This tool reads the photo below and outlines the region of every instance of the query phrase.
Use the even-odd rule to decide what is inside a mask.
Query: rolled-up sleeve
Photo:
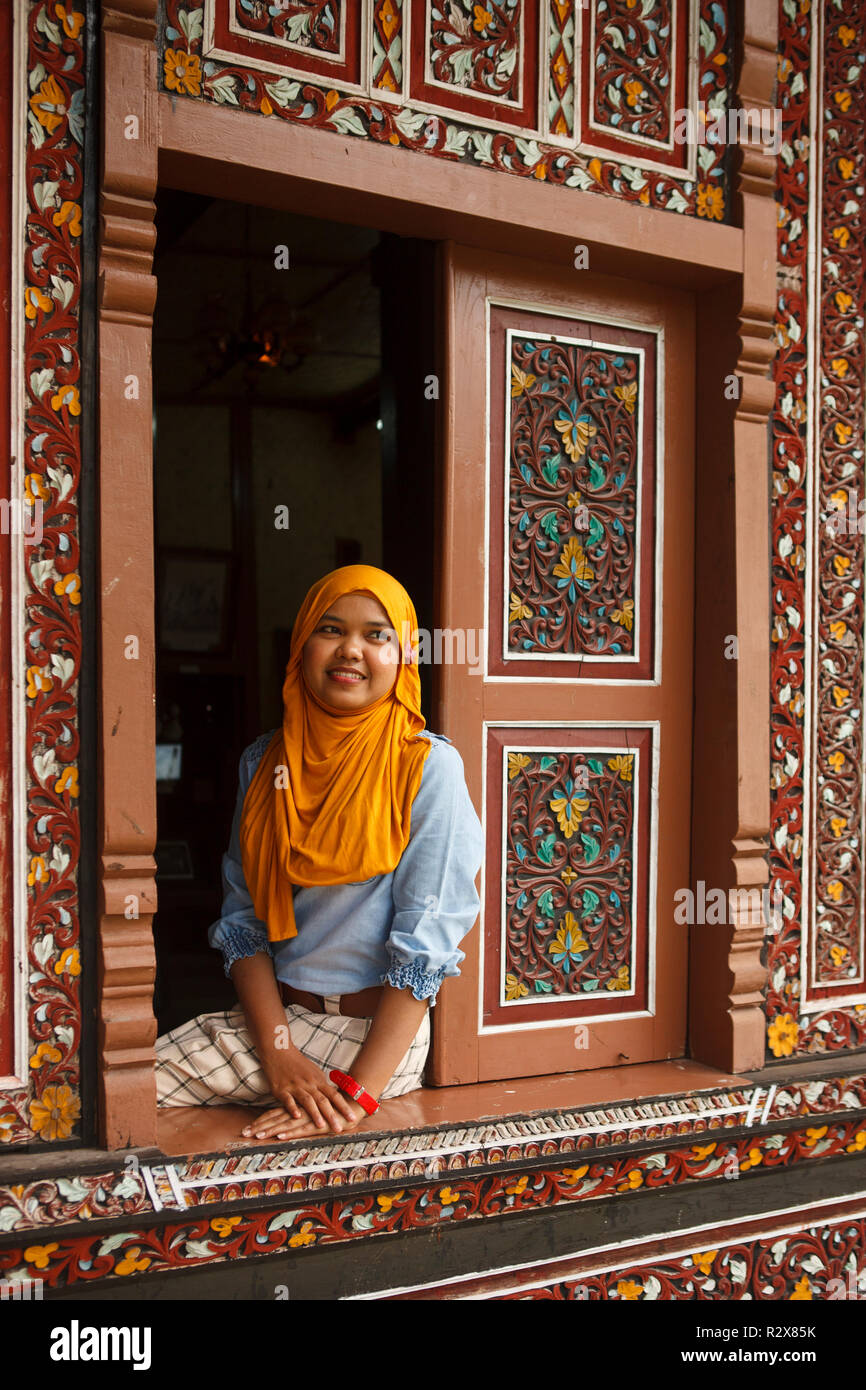
[[[240,844],[240,823],[244,799],[259,760],[269,740],[270,735],[247,748],[239,761],[239,788],[228,849],[222,859],[223,904],[220,918],[208,929],[208,944],[222,952],[225,975],[229,977],[234,963],[239,959],[261,952],[272,954],[266,925],[257,918],[243,871]]]
[[[475,924],[481,902],[475,884],[483,853],[482,829],[466,786],[462,759],[456,749],[445,741],[431,740],[431,750],[425,761],[421,784],[412,805],[410,839],[392,877],[393,921],[387,945],[390,965],[384,980],[397,988],[410,988],[415,998],[433,1001],[445,976],[457,976],[464,956],[458,945]]]

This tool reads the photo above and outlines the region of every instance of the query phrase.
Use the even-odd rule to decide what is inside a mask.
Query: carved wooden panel
[[[866,1043],[866,991],[864,987],[864,832],[863,770],[864,535],[864,365],[866,358],[863,209],[857,190],[863,183],[866,98],[861,80],[852,76],[862,32],[844,12],[819,7],[790,14],[780,6],[779,104],[783,113],[783,141],[777,166],[779,293],[776,332],[773,500],[771,750],[771,883],[782,896],[781,930],[770,942],[767,1024],[768,1055],[776,1057],[860,1047]],[[820,129],[812,129],[810,93],[815,81],[822,85]],[[808,347],[814,334],[814,363]]]
[[[485,882],[485,1024],[627,1013],[646,1008],[648,996],[648,945],[654,934],[649,892],[654,816],[651,794],[654,748],[651,728],[519,728],[489,728],[487,738],[488,825],[502,827],[500,836],[490,842]]]
[[[495,676],[652,679],[656,592],[657,384],[659,340],[654,333],[493,305],[490,316],[490,514],[489,671]]]
[[[263,0],[166,0],[161,63],[164,89],[178,96],[243,108],[271,118],[538,180],[715,221],[727,220],[727,144],[699,139],[697,100],[712,114],[724,113],[730,99],[733,49],[728,0],[647,0],[639,6],[626,0],[531,0],[476,5],[473,0],[291,0],[272,5]],[[675,137],[674,112],[690,107],[696,115],[688,131]]]

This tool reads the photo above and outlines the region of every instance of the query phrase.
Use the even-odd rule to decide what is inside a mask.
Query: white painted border
[[[24,538],[21,532],[10,534],[11,702],[12,793],[11,820],[12,849],[13,975],[10,992],[13,1012],[13,1076],[0,1076],[0,1090],[29,1087],[28,975],[27,812],[27,714],[25,688],[26,651],[24,602],[27,590]],[[27,200],[25,175],[28,129],[28,9],[23,0],[16,0],[13,11],[12,185],[11,195],[10,458],[16,460],[9,473],[10,497],[24,497],[25,382],[24,377],[24,253],[27,213]]]
[[[545,302],[531,302],[492,295],[485,297],[485,496],[483,552],[484,630],[487,636],[483,645],[482,677],[485,682],[509,684],[515,683],[540,685],[555,679],[557,686],[632,686],[647,688],[660,686],[662,676],[664,490],[665,374],[665,332],[663,323],[645,324],[594,312],[591,321],[625,329],[654,334],[656,339],[656,422],[654,572],[655,636],[651,678],[622,677],[607,680],[596,677],[558,676],[552,671],[540,676],[492,675],[489,670],[490,599],[491,463],[491,312],[493,307],[515,309],[539,315],[548,314],[561,319],[569,315],[565,308]],[[503,615],[504,625],[503,646],[507,638],[507,612]],[[505,383],[506,399],[510,400],[510,378]],[[529,660],[551,660],[535,653]],[[508,450],[507,421],[504,448]],[[507,544],[502,561],[507,565]],[[569,657],[573,665],[582,658]],[[507,527],[507,505],[504,519]]]
[[[532,749],[525,745],[509,745],[502,747],[502,819],[500,844],[504,863],[506,856],[508,829],[507,811],[508,801],[508,754],[534,752],[578,754],[587,760],[591,757],[628,756],[633,757],[633,804],[635,813],[633,825],[633,865],[630,910],[632,927],[629,960],[629,970],[631,985],[628,990],[594,994],[590,992],[530,995],[518,1000],[507,1001],[503,988],[504,976],[500,974],[500,989],[499,1008],[522,1009],[536,1005],[548,1006],[570,1002],[587,1002],[590,996],[608,1000],[612,1006],[617,1002],[635,997],[635,958],[634,954],[639,855],[637,812],[640,790],[640,754],[638,749],[624,750],[617,746],[584,748],[546,746],[543,750]],[[506,956],[506,878],[503,871],[500,888],[500,960],[504,963]],[[611,1013],[617,1017],[621,1015],[612,1008]]]
[[[498,1025],[484,1025],[485,931],[486,851],[482,862],[477,1013],[479,1037],[507,1033],[527,1032],[553,1028],[571,1028],[583,1024],[618,1021],[655,1016],[656,969],[655,952],[657,932],[657,873],[658,795],[661,732],[659,720],[580,721],[546,720],[483,720],[482,725],[482,799],[481,820],[484,844],[488,846],[487,761],[487,730],[497,728],[519,728],[531,733],[545,730],[556,731],[564,729],[650,729],[652,733],[652,764],[651,768],[647,945],[648,964],[647,983],[647,1009],[626,1013],[572,1016],[568,1018]]]
[[[505,383],[506,415],[503,434],[503,486],[502,490],[503,524],[503,572],[502,576],[503,638],[500,659],[504,662],[531,661],[608,664],[623,667],[640,664],[641,610],[641,535],[643,516],[643,433],[645,418],[645,349],[556,334],[537,334],[531,330],[523,331],[508,327],[505,336]],[[531,652],[517,652],[508,648],[508,615],[510,611],[509,546],[511,531],[509,517],[511,471],[511,430],[514,401],[510,387],[510,371],[512,363],[512,345],[515,338],[539,338],[544,343],[560,343],[600,350],[609,353],[628,353],[638,358],[638,396],[640,415],[637,421],[636,500],[634,560],[635,570],[633,655],[547,652],[542,649]],[[488,391],[488,433],[490,429],[490,410],[492,406]],[[562,547],[576,533],[572,530],[562,543]]]
[[[499,1268],[472,1271],[446,1280],[434,1280],[427,1283],[396,1287],[363,1294],[342,1296],[339,1301],[367,1301],[427,1289],[456,1286],[484,1277],[508,1274],[535,1268],[542,1262],[547,1267],[593,1256],[602,1257],[622,1249],[670,1238],[671,1230],[659,1230],[636,1238],[632,1237],[544,1259],[506,1265]],[[684,1244],[667,1250],[656,1258],[663,1260],[682,1258],[687,1255],[705,1251],[712,1242],[687,1240],[703,1234],[717,1232],[721,1222],[716,1222],[682,1228],[675,1233],[684,1238]],[[799,1213],[805,1213],[809,1208],[789,1206],[724,1219],[724,1227],[748,1227],[767,1220],[793,1218]],[[827,1224],[829,1218],[825,1215],[804,1226],[802,1221],[790,1221],[777,1230],[767,1231],[755,1230],[753,1236],[739,1239],[766,1239],[801,1233]],[[855,1221],[866,1217],[866,1189],[835,1197],[818,1199],[822,1208],[864,1200],[864,1209],[845,1218]],[[517,1285],[471,1296],[471,1301],[484,1301],[511,1292],[527,1292],[551,1281],[545,1277],[533,1285]],[[595,1274],[607,1272],[613,1267],[606,1263],[582,1271],[576,1278],[589,1278]],[[640,1264],[640,1255],[629,1263]],[[644,1259],[647,1263],[654,1257],[648,1254]]]

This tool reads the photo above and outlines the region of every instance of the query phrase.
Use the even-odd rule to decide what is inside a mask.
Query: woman
[[[208,934],[238,992],[239,1008],[200,1016],[157,1040],[157,1088],[159,1105],[277,1102],[243,1130],[243,1135],[284,1139],[351,1130],[384,1099],[419,1088],[429,1043],[429,1009],[445,976],[459,974],[459,943],[474,924],[480,903],[474,882],[482,859],[482,831],[465,786],[462,759],[444,736],[424,732],[416,654],[397,635],[418,632],[414,607],[404,588],[388,573],[363,564],[333,570],[309,590],[295,622],[283,691],[283,727],[257,740],[240,758],[240,786],[229,850],[223,859],[224,897],[222,916]]]

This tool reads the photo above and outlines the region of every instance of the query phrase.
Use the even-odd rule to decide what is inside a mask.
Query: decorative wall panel
[[[783,112],[783,142],[778,163],[779,244],[773,526],[772,791],[771,882],[782,892],[784,925],[769,949],[768,1046],[771,1058],[835,1050],[866,1044],[866,991],[864,987],[863,729],[864,577],[864,315],[864,241],[863,198],[866,101],[862,77],[866,4],[780,7],[779,103]]]
[[[699,100],[710,121],[726,112],[731,88],[732,39],[727,0],[649,0],[638,8],[622,0],[597,0],[587,5],[571,0],[510,0],[491,6],[456,0],[369,0],[268,6],[261,0],[164,0],[162,77],[165,89],[177,95],[255,111],[265,116],[562,185],[716,221],[728,218],[727,145],[706,133],[697,117]],[[688,127],[673,118],[687,109],[695,116]]]
[[[656,518],[658,403],[656,397],[658,336],[608,324],[561,319],[538,312],[493,305],[490,312],[490,562],[488,671],[492,676],[652,680],[657,541]]]
[[[486,874],[484,1024],[633,1013],[648,1006],[648,945],[655,931],[649,918],[649,868],[654,816],[651,800],[653,734],[648,728],[500,728],[487,730],[488,813],[490,826],[502,824],[501,843],[490,853]]]
[[[0,1276],[10,1283],[40,1280],[50,1290],[295,1251],[299,1259],[318,1246],[374,1239],[402,1231],[443,1228],[453,1222],[478,1221],[623,1196],[689,1184],[749,1181],[763,1171],[862,1153],[866,1142],[862,1119],[833,1115],[863,1090],[860,1077],[812,1084],[823,1123],[753,1132],[763,1088],[679,1098],[572,1114],[561,1113],[402,1136],[396,1153],[394,1135],[350,1136],[307,1149],[303,1145],[269,1151],[265,1146],[149,1166],[126,1163],[115,1171],[27,1181],[0,1190]],[[654,1129],[657,1135],[692,1134],[692,1139],[619,1154],[593,1153],[598,1147],[626,1144]],[[763,1112],[795,1113],[802,1099],[784,1091],[778,1106],[770,1092]]]
[[[27,980],[26,1052],[17,1071],[18,1084],[0,1091],[0,1142],[61,1144],[80,1134],[79,1048],[81,1025],[79,927],[77,879],[80,853],[78,684],[81,650],[78,488],[81,466],[79,320],[81,277],[84,111],[84,14],[57,0],[39,0],[15,7],[26,29],[14,58],[27,66],[20,79],[25,88],[26,128],[17,131],[24,189],[25,225],[14,230],[23,240],[23,281],[13,285],[23,309],[22,336],[12,356],[24,362],[23,400],[18,403],[24,420],[12,476],[27,506],[42,506],[42,539],[20,552],[23,592],[18,634],[23,728],[18,729],[17,796],[27,827],[14,826],[20,838],[15,894],[24,923],[24,975]]]
[[[866,1215],[838,1221],[826,1220],[796,1232],[785,1230],[756,1239],[719,1242],[712,1230],[705,1233],[712,1245],[669,1259],[655,1259],[598,1270],[590,1269],[576,1277],[557,1280],[490,1297],[499,1300],[608,1301],[684,1301],[805,1301],[829,1299],[866,1298]]]

